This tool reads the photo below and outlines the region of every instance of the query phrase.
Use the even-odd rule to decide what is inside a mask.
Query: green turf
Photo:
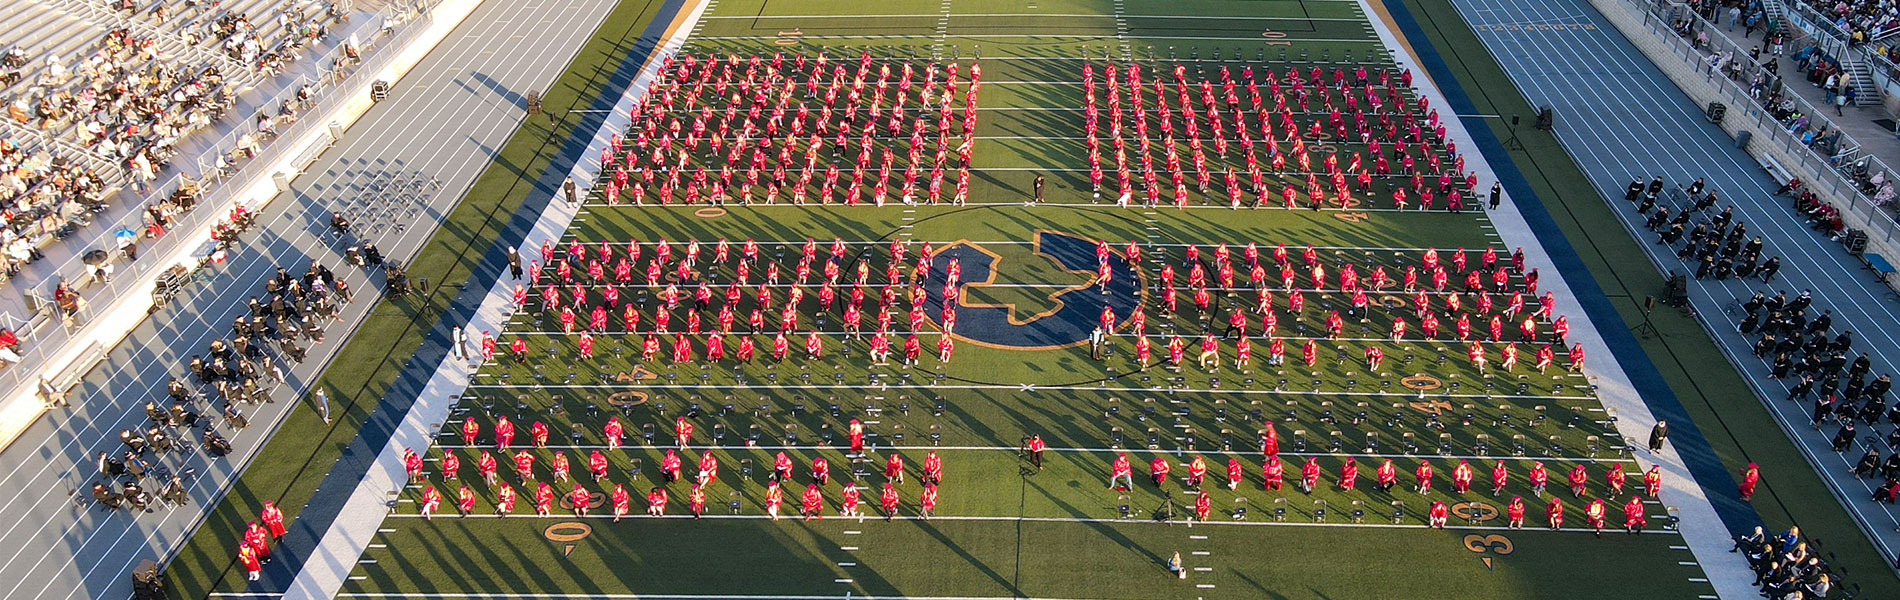
[[[1807,535],[1825,540],[1835,564],[1848,566],[1852,582],[1862,584],[1868,597],[1889,597],[1900,593],[1900,583],[1861,532],[1768,414],[1755,394],[1737,374],[1692,316],[1676,310],[1659,310],[1648,317],[1661,335],[1641,338],[1640,342],[1723,461],[1736,470],[1750,462],[1759,463],[1764,476],[1753,505],[1770,527],[1780,530],[1798,524]],[[1535,131],[1517,134],[1525,149],[1511,154],[1630,327],[1642,324],[1641,298],[1661,294],[1663,279],[1642,257],[1638,242],[1624,235],[1591,235],[1587,232],[1622,231],[1620,224],[1553,135]],[[1464,85],[1480,113],[1531,114],[1532,110],[1446,0],[1408,0],[1407,6]],[[1511,134],[1495,123],[1494,131],[1501,138]]]
[[[423,484],[454,490],[433,465],[428,480],[412,485],[343,593],[655,594],[833,594],[1151,598],[1178,595],[1288,598],[1683,598],[1709,592],[1674,532],[1660,531],[1663,507],[1650,505],[1652,534],[1595,539],[1585,532],[1499,531],[1488,463],[1503,458],[1513,471],[1506,495],[1530,494],[1523,478],[1530,460],[1545,462],[1578,527],[1583,502],[1561,489],[1569,464],[1583,461],[1591,474],[1588,496],[1610,494],[1601,474],[1613,464],[1633,471],[1587,381],[1557,369],[1511,373],[1469,367],[1463,344],[1384,340],[1392,317],[1410,311],[1376,305],[1365,320],[1348,318],[1342,340],[1324,339],[1320,315],[1345,305],[1343,294],[1309,293],[1303,316],[1282,316],[1281,330],[1295,345],[1287,365],[1268,365],[1263,342],[1251,364],[1141,366],[1120,338],[1096,361],[1086,347],[1030,351],[961,344],[951,364],[869,365],[863,341],[829,336],[825,358],[677,366],[669,359],[639,360],[636,337],[606,333],[591,362],[578,360],[552,313],[519,312],[507,329],[529,340],[532,359],[486,365],[428,456],[460,456],[464,480],[473,478],[474,449],[458,448],[460,420],[472,418],[487,430],[498,415],[550,428],[586,480],[581,452],[603,444],[601,429],[610,415],[627,424],[628,447],[611,453],[610,481],[643,491],[652,484],[673,416],[697,409],[700,448],[687,451],[687,470],[709,443],[725,465],[710,493],[716,516],[736,499],[743,519],[437,518],[415,517]],[[1353,2],[972,1],[727,1],[709,10],[688,50],[695,52],[829,51],[835,59],[867,48],[884,57],[986,57],[970,207],[727,207],[722,217],[694,207],[607,207],[592,198],[568,239],[648,242],[755,238],[789,270],[806,238],[826,246],[835,235],[878,258],[893,235],[913,240],[912,246],[969,240],[1004,258],[995,283],[1053,287],[1088,281],[1033,252],[1026,242],[1039,229],[1149,246],[1150,255],[1180,262],[1180,244],[1312,243],[1328,263],[1372,266],[1414,263],[1422,247],[1475,250],[1499,243],[1480,212],[1228,210],[1223,200],[1198,197],[1190,210],[1121,208],[1091,197],[1078,107],[1082,57],[1099,65],[1140,57],[1150,78],[1190,61],[1190,78],[1211,77],[1220,65],[1265,64],[1278,69],[1351,61],[1390,64]],[[857,523],[835,518],[839,486],[825,488],[831,519],[772,523],[758,518],[771,447],[788,445],[801,466],[819,447],[836,448],[848,419],[865,421],[872,445],[902,447],[912,473],[904,488],[904,514],[914,516],[920,455],[939,444],[948,471],[937,519]],[[264,498],[295,506],[312,493],[371,403],[354,403],[333,433],[334,443],[278,439],[170,570],[188,598],[236,589],[241,578],[229,567],[232,533]],[[471,257],[493,239],[489,210],[511,211],[572,123],[529,120],[424,252],[411,276],[463,279]],[[1244,463],[1247,483],[1237,491],[1215,488],[1216,520],[1206,526],[1147,521],[1164,496],[1145,482],[1125,495],[1104,486],[1114,448],[1128,448],[1140,478],[1152,457],[1204,456],[1220,481],[1228,456]],[[382,307],[325,380],[335,398],[381,398],[407,351],[421,341],[410,325],[432,323],[448,298],[440,294]],[[1430,458],[1438,491],[1429,498],[1469,503],[1450,532],[1422,527],[1428,498],[1406,490],[1371,490],[1372,466],[1394,457],[1402,489],[1418,460]],[[1309,454],[1324,468],[1317,492],[1261,491],[1256,431],[1275,420],[1292,479]],[[591,83],[623,34],[596,36],[550,94],[549,106],[591,100]],[[1212,315],[1188,309],[1168,319],[1150,301],[1150,330],[1179,332],[1192,341],[1251,296],[1219,297]],[[970,301],[1013,303],[1023,313],[1042,312],[1054,302],[1040,290],[969,287]],[[1054,449],[1045,470],[1027,470],[1014,448],[1026,433],[1040,433]],[[601,31],[619,32],[631,37],[652,14],[653,6],[624,3]],[[1480,492],[1455,497],[1447,491],[1454,457],[1473,456]],[[1363,463],[1358,490],[1334,489],[1336,469],[1346,455]],[[1169,579],[1158,564],[1180,550],[1199,569],[1185,582]],[[1033,175],[1047,176],[1051,206],[1023,207]],[[1297,343],[1311,337],[1322,348],[1316,365],[1299,364]],[[1386,363],[1369,373],[1359,354],[1366,346],[1386,349]],[[475,479],[478,515],[492,513],[487,485]],[[672,485],[671,515],[684,512],[685,483]],[[656,289],[623,290],[628,302],[652,303]],[[1411,389],[1401,379],[1429,372],[1426,392]],[[848,460],[838,450],[822,450],[848,478]],[[1210,158],[1217,170],[1239,164],[1239,154]],[[881,485],[881,468],[870,464],[861,481]],[[1234,525],[1225,510],[1248,508],[1246,524]],[[1533,500],[1530,524],[1542,524],[1541,504]],[[536,477],[551,477],[542,449]],[[801,326],[842,333],[836,322]],[[1388,207],[1381,178],[1373,195]],[[1602,573],[1644,573],[1642,581]]]
[[[346,586],[341,595],[399,590],[432,590],[436,593],[542,593],[557,589],[573,593],[875,595],[1097,598],[1231,597],[1266,598],[1579,598],[1627,597],[1686,598],[1708,590],[1687,580],[1700,574],[1694,567],[1654,562],[1658,555],[1691,560],[1687,552],[1658,553],[1673,536],[1609,534],[1594,540],[1588,534],[1521,531],[1507,533],[1297,526],[1159,523],[1143,521],[993,523],[949,520],[857,521],[832,518],[818,521],[643,520],[618,524],[591,519],[586,537],[568,543],[547,540],[547,528],[563,521],[542,519],[460,520],[443,517],[424,527],[405,521],[380,539],[390,545],[364,555],[377,565]],[[1184,581],[1172,578],[1159,564],[1178,551],[1192,575]],[[569,541],[578,530],[562,528],[555,537]],[[1481,537],[1507,534],[1509,545]],[[1605,574],[1642,574],[1639,581]]]
[[[246,522],[255,519],[264,501],[275,501],[291,520],[307,502],[324,476],[395,381],[407,360],[459,290],[442,285],[426,293],[379,304],[316,384],[328,390],[336,425],[326,427],[314,411],[292,411],[280,431],[293,433],[271,440],[166,568],[172,591],[180,598],[199,598],[213,592],[242,588],[244,576],[235,566],[236,543]],[[553,109],[554,119],[528,118],[409,265],[410,276],[438,282],[464,281],[547,165],[582,115]],[[621,2],[573,59],[567,71],[546,91],[543,106],[577,108],[593,103],[603,81],[662,6],[658,1]]]
[[[1295,345],[1288,365],[1268,365],[1260,342],[1252,365],[1236,365],[1228,341],[1219,367],[1135,363],[1129,337],[1116,338],[1101,361],[1079,346],[1028,351],[964,343],[950,362],[870,365],[864,340],[851,338],[808,297],[800,329],[826,332],[826,356],[696,365],[638,356],[642,336],[606,332],[590,360],[576,360],[576,342],[539,303],[514,315],[501,341],[523,338],[531,350],[521,363],[506,352],[482,370],[428,457],[454,452],[471,480],[477,449],[460,447],[459,426],[470,418],[488,433],[501,415],[515,421],[525,442],[529,423],[548,424],[553,448],[536,451],[538,478],[548,478],[549,452],[564,451],[584,480],[582,455],[606,445],[601,428],[613,417],[629,427],[628,448],[611,450],[608,482],[585,484],[596,492],[627,484],[641,512],[676,415],[695,412],[699,429],[685,467],[713,444],[724,466],[708,493],[718,519],[608,521],[599,514],[569,526],[567,517],[494,519],[490,488],[472,480],[478,518],[415,517],[421,487],[459,488],[434,468],[404,494],[389,529],[344,591],[350,593],[837,594],[1152,598],[1174,594],[1292,597],[1685,597],[1707,592],[1671,531],[1593,541],[1588,533],[1495,531],[1501,498],[1489,495],[1489,463],[1502,457],[1514,473],[1506,494],[1530,495],[1523,476],[1532,460],[1545,461],[1558,488],[1573,461],[1589,462],[1589,495],[1609,494],[1601,473],[1612,464],[1632,470],[1588,382],[1558,369],[1480,372],[1467,363],[1459,341],[1385,340],[1410,296],[1395,292],[1333,340],[1320,331],[1325,311],[1347,308],[1345,295],[1309,290],[1305,313],[1282,316],[1281,333]],[[969,207],[770,206],[609,206],[594,197],[563,241],[760,240],[764,259],[789,272],[808,237],[825,249],[836,236],[882,280],[884,247],[894,236],[938,247],[966,240],[1001,258],[991,287],[970,287],[966,301],[1011,304],[1020,316],[1054,307],[1048,291],[1087,282],[1092,275],[1064,270],[1027,244],[1038,230],[1147,245],[1151,265],[1181,262],[1181,244],[1315,245],[1329,265],[1410,265],[1425,247],[1478,249],[1499,243],[1481,213],[1232,209],[1197,192],[1193,208],[1121,208],[1087,189],[1078,79],[1085,57],[1099,66],[1126,52],[1157,78],[1174,59],[1189,60],[1195,80],[1249,62],[1282,68],[1348,61],[1389,65],[1354,4],[1341,2],[1045,2],[894,2],[868,7],[840,2],[754,2],[718,4],[687,46],[692,52],[826,51],[847,61],[867,48],[882,57],[986,58]],[[847,420],[864,421],[873,446],[899,447],[913,468],[900,514],[915,515],[919,456],[941,447],[948,474],[935,520],[855,524],[837,520],[838,484],[825,487],[831,519],[772,523],[759,518],[771,453],[784,445],[799,463],[842,443]],[[1165,496],[1147,484],[1121,495],[1104,486],[1109,458],[1126,447],[1144,477],[1149,458],[1205,456],[1217,481],[1228,457],[1241,458],[1248,481],[1240,490],[1213,489],[1216,507],[1249,509],[1245,526],[1146,523]],[[1356,456],[1366,479],[1383,456],[1394,457],[1404,484],[1426,456],[1438,469],[1436,499],[1473,502],[1460,511],[1483,518],[1443,533],[1421,527],[1430,499],[1407,490],[1335,489],[1336,470],[1345,456]],[[1292,471],[1310,454],[1325,472],[1315,493],[1260,490],[1257,430],[1273,419]],[[1179,332],[1193,342],[1252,301],[1251,291],[1165,317],[1149,297],[1150,331]],[[1473,455],[1481,491],[1455,498],[1447,490],[1454,457]],[[1056,447],[1044,472],[1028,470],[1013,448],[1030,432]],[[1186,583],[1166,578],[1157,565],[1177,548],[1208,563]],[[632,284],[620,293],[651,319],[660,289]],[[1051,206],[1023,207],[1032,177],[1046,175]],[[1299,364],[1297,344],[1310,339],[1322,348],[1316,365]],[[1370,372],[1359,354],[1369,346],[1386,350],[1386,365]],[[1660,574],[1640,583],[1588,574],[1625,571]],[[686,483],[673,483],[671,514],[683,512]],[[1372,195],[1383,205],[1397,179],[1380,179]],[[840,450],[825,451],[841,479],[849,463]],[[722,264],[699,274],[728,281],[734,267]],[[1232,154],[1209,157],[1216,170],[1240,164]],[[860,480],[880,486],[882,469],[871,463]],[[1578,525],[1583,499],[1569,498],[1571,525]],[[502,478],[524,489],[505,459]]]

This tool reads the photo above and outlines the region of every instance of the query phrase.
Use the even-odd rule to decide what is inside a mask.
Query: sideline
[[[400,456],[404,449],[428,447],[438,427],[458,400],[472,373],[470,365],[445,352],[444,324],[452,328],[457,320],[446,316],[423,346],[441,353],[434,370],[371,464],[366,464],[352,492],[322,528],[325,532],[281,597],[323,599],[335,597],[391,509],[390,499],[407,480]],[[641,37],[664,25],[663,44],[646,55],[638,75],[611,110],[569,172],[583,197],[610,135],[630,123],[632,106],[656,73],[660,63],[653,57],[676,52],[707,6],[706,0],[696,0],[689,9],[684,0],[670,0],[660,13],[675,15],[668,22],[656,18]],[[513,241],[524,254],[532,254],[539,246],[530,240],[559,238],[576,215],[577,207],[545,198],[537,220],[518,240],[499,239],[489,253]],[[475,277],[490,280],[488,291],[466,321],[468,327],[499,331],[508,318],[505,308],[512,303],[509,284],[501,279],[501,270]]]
[[[1727,552],[1735,535],[1761,524],[1760,516],[1740,502],[1733,502],[1735,482],[1616,311],[1487,124],[1473,117],[1461,117],[1461,126],[1449,128],[1455,136],[1481,151],[1476,161],[1487,166],[1505,188],[1507,202],[1491,215],[1508,241],[1527,241],[1545,250],[1530,261],[1553,272],[1552,284],[1568,290],[1582,311],[1583,338],[1606,350],[1617,368],[1606,370],[1601,362],[1587,368],[1600,386],[1599,397],[1605,408],[1618,411],[1618,428],[1639,452],[1639,462],[1662,466],[1667,496],[1685,539],[1720,597],[1729,600],[1759,597],[1750,584],[1752,573],[1745,562]],[[1382,38],[1391,40],[1395,28],[1406,33],[1416,63],[1426,76],[1415,80],[1421,91],[1455,114],[1468,116],[1477,112],[1461,85],[1402,2],[1383,1],[1386,18],[1374,23]],[[1663,453],[1640,452],[1640,445],[1660,416],[1672,423],[1667,445]]]

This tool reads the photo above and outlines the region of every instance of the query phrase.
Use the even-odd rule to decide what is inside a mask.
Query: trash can
[[[1735,135],[1736,147],[1740,149],[1747,150],[1749,144],[1752,139],[1752,132],[1745,130],[1738,130]]]

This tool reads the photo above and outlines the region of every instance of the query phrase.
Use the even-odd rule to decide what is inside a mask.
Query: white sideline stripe
[[[293,598],[325,599],[334,597],[346,580],[357,580],[346,571],[347,559],[361,558],[368,536],[360,527],[381,522],[377,517],[387,512],[382,501],[389,489],[400,485],[405,478],[398,453],[405,447],[425,447],[434,434],[429,422],[444,420],[453,403],[448,398],[466,386],[470,371],[466,362],[455,360],[452,353],[445,355],[424,387],[416,403],[405,416],[362,479],[356,485],[338,518],[332,523],[289,586],[286,596]],[[685,18],[669,37],[653,50],[648,62],[627,89],[570,172],[576,183],[592,181],[590,169],[597,169],[598,152],[607,145],[609,132],[625,127],[633,102],[644,90],[661,64],[659,58],[676,52],[709,4],[696,3],[682,8]],[[536,239],[557,239],[579,209],[552,198],[522,245],[521,252],[532,256]],[[488,323],[490,328],[509,319],[502,308],[510,299],[506,280],[498,280],[489,290],[469,324]]]
[[[1639,454],[1644,464],[1659,466],[1665,471],[1665,485],[1670,505],[1679,507],[1678,533],[1697,556],[1708,560],[1700,568],[1718,582],[1716,589],[1732,600],[1756,597],[1755,590],[1747,584],[1751,571],[1740,559],[1725,552],[1733,544],[1728,530],[1679,455],[1665,448],[1665,452]],[[1609,360],[1592,363],[1587,371],[1600,386],[1598,397],[1605,407],[1618,412],[1617,428],[1627,437],[1644,435],[1657,420],[1612,352],[1598,353]],[[1536,239],[1512,200],[1490,213],[1502,233],[1508,233],[1507,242],[1535,246]],[[1598,328],[1625,327],[1617,315],[1607,315],[1613,322],[1596,325],[1587,314],[1571,309],[1573,330],[1582,342],[1596,348],[1605,348]],[[1549,257],[1539,253],[1530,257],[1532,265],[1551,273],[1551,286],[1560,296],[1571,290],[1568,277],[1588,277],[1587,273],[1568,275],[1556,269]],[[1415,79],[1420,96],[1430,97],[1439,107],[1449,105],[1429,76]],[[1586,71],[1574,81],[1583,83],[1574,93],[1596,95],[1591,81],[1600,85],[1609,78]],[[1376,18],[1373,23],[1387,48],[1402,48],[1386,22]],[[1460,146],[1476,147],[1461,122],[1448,128]],[[1593,37],[1587,41],[1599,57],[1631,51],[1605,47]],[[1393,52],[1402,69],[1416,67],[1419,63],[1406,51]],[[1454,8],[1470,26],[1472,8],[1454,0]],[[1532,10],[1538,8],[1522,4],[1503,3],[1507,9]],[[1488,165],[1481,154],[1475,156],[1478,169],[1489,173]],[[1372,14],[1370,1],[1359,0],[1363,9]],[[1668,100],[1656,98],[1649,103],[1660,106]],[[1488,48],[1495,43],[1485,39]],[[1625,156],[1640,156],[1637,151]]]

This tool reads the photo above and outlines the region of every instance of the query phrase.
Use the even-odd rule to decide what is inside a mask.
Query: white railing
[[[1778,145],[1798,159],[1798,164],[1782,166],[1819,174],[1819,181],[1803,179],[1808,187],[1825,192],[1846,202],[1838,207],[1841,211],[1861,216],[1868,226],[1867,233],[1870,237],[1893,242],[1900,234],[1900,225],[1892,213],[1879,206],[1839,169],[1843,164],[1838,155],[1826,155],[1801,140],[1788,125],[1775,117],[1742,84],[1715,70],[1706,53],[1674,31],[1677,18],[1691,19],[1697,28],[1708,28],[1714,26],[1684,5],[1663,0],[1629,0],[1644,9],[1645,25],[1668,45],[1673,56],[1689,64],[1715,87],[1730,109],[1729,119],[1739,118],[1753,123],[1754,144],[1766,143]],[[1800,107],[1801,113],[1810,117],[1811,129],[1819,124],[1833,125],[1821,113],[1796,94],[1784,93],[1784,97],[1793,99]],[[1863,156],[1870,169],[1886,173],[1887,181],[1894,181],[1893,172],[1879,157]],[[1745,61],[1754,69],[1762,69],[1761,64],[1749,58],[1746,52],[1738,52],[1731,60]],[[1731,48],[1738,48],[1723,35],[1711,35],[1710,43],[1729,43]]]

